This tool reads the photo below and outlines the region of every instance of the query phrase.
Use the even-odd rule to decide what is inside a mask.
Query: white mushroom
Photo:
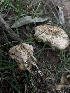
[[[29,72],[34,74],[34,72],[32,70],[32,66],[34,66],[35,67],[37,71],[35,72],[38,72],[41,76],[42,74],[42,73],[39,69],[36,63],[37,63],[37,60],[33,55],[34,50],[33,52],[33,46],[25,43],[23,43],[18,45],[17,45],[11,48],[10,47],[9,53],[10,57],[16,61],[20,70],[28,70]]]
[[[51,45],[56,47],[60,49],[61,50],[66,48],[69,44],[69,40],[68,36],[64,30],[58,27],[50,25],[45,25],[47,24],[43,25],[42,25],[35,27],[35,34],[34,35],[35,37],[38,41],[41,40],[44,42],[48,41]]]

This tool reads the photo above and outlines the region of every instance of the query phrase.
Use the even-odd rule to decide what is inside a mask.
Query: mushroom
[[[37,63],[37,60],[33,55],[34,50],[33,52],[33,46],[25,43],[23,43],[18,45],[11,47],[13,48],[10,48],[9,52],[9,56],[17,62],[19,69],[24,71],[27,70],[31,73],[35,74],[32,70],[33,65],[36,69],[35,72],[37,72],[42,76],[42,73],[39,69],[36,63]],[[37,70],[38,71],[36,71],[36,70]]]
[[[35,32],[34,37],[35,35],[36,40],[45,42],[49,42],[51,45],[56,47],[61,50],[65,49],[69,44],[69,40],[68,36],[64,30],[56,26],[48,25],[44,24],[46,25],[40,25],[35,27]]]

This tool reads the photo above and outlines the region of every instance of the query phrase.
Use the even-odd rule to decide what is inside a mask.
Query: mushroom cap
[[[31,73],[34,74],[38,72],[41,76],[43,75],[42,71],[39,70],[39,68],[36,63],[37,63],[37,60],[33,55],[34,50],[33,52],[33,46],[25,43],[21,43],[21,44],[14,46],[11,48],[10,48],[9,52],[9,56],[17,62],[19,69],[25,71],[23,70],[27,70]],[[33,70],[33,68],[34,67],[37,69]]]
[[[35,34],[34,35],[38,41],[41,40],[44,42],[48,41],[51,45],[56,47],[60,49],[65,49],[69,44],[69,40],[68,36],[64,30],[56,26],[48,25],[44,24],[46,25],[42,25],[35,27]]]
[[[33,62],[33,61],[31,57],[35,58],[34,59],[35,62],[36,60],[36,59],[33,55],[34,50],[33,52],[33,46],[25,43],[23,43],[12,47],[11,49],[10,47],[9,53],[10,57],[16,61],[18,65],[19,69],[24,70],[29,68],[30,69],[32,65],[33,64],[29,62]]]

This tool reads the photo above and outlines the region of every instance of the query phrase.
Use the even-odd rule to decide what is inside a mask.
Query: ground
[[[42,72],[44,73],[44,76],[42,77],[37,74],[35,75],[30,74],[28,71],[20,71],[18,67],[17,68],[17,63],[9,57],[9,53],[8,52],[10,48],[11,47],[18,44],[17,41],[12,40],[8,35],[6,32],[8,41],[6,41],[6,37],[3,36],[5,36],[3,32],[0,33],[0,47],[1,45],[0,54],[0,93],[35,93],[69,93],[70,91],[70,89],[63,89],[62,92],[56,90],[56,84],[57,86],[60,82],[61,77],[63,73],[67,73],[68,71],[70,74],[70,46],[69,46],[64,50],[59,50],[55,48],[55,49],[47,43],[45,44],[42,42],[37,42],[34,37],[34,30],[33,28],[37,25],[44,24],[44,23],[48,24],[51,23],[52,25],[56,25],[60,26],[65,30],[70,37],[69,33],[70,33],[67,26],[65,25],[63,25],[63,26],[58,23],[54,15],[53,16],[53,12],[55,13],[57,18],[58,18],[58,16],[55,8],[51,3],[49,8],[49,4],[47,5],[41,2],[37,3],[38,4],[32,3],[30,5],[29,0],[26,1],[28,2],[22,0],[14,2],[14,0],[9,1],[7,0],[6,1],[1,4],[0,11],[3,17],[7,23],[11,26],[17,18],[18,16],[18,19],[24,15],[26,15],[24,16],[30,15],[34,17],[36,16],[39,17],[39,16],[44,17],[46,16],[50,18],[49,19],[48,22],[40,23],[30,24],[22,26],[18,28],[14,28],[13,31],[15,31],[23,41],[24,42],[28,43],[32,45],[33,45],[34,51],[34,56],[38,59],[38,63],[37,64]],[[0,28],[0,31],[4,29]],[[42,11],[43,13],[40,12]],[[70,85],[70,80],[69,83]]]

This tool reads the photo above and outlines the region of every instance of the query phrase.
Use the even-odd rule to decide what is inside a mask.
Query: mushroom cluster
[[[43,76],[43,75],[42,71],[40,71],[36,63],[37,63],[37,60],[33,55],[34,50],[33,52],[33,46],[25,43],[21,43],[21,44],[14,46],[11,48],[10,47],[9,53],[10,57],[16,61],[18,65],[19,69],[25,71],[23,70],[27,70],[31,73],[35,74],[36,71],[37,72],[42,76]],[[35,35],[36,40],[40,41],[41,39],[45,44],[45,42],[49,42],[51,45],[56,47],[60,49],[61,50],[66,48],[69,44],[69,40],[68,36],[64,30],[58,27],[50,25],[45,25],[47,24],[43,25],[42,25],[35,27],[35,32],[34,37]],[[36,68],[35,72],[34,72],[33,73],[32,67],[35,67]]]

